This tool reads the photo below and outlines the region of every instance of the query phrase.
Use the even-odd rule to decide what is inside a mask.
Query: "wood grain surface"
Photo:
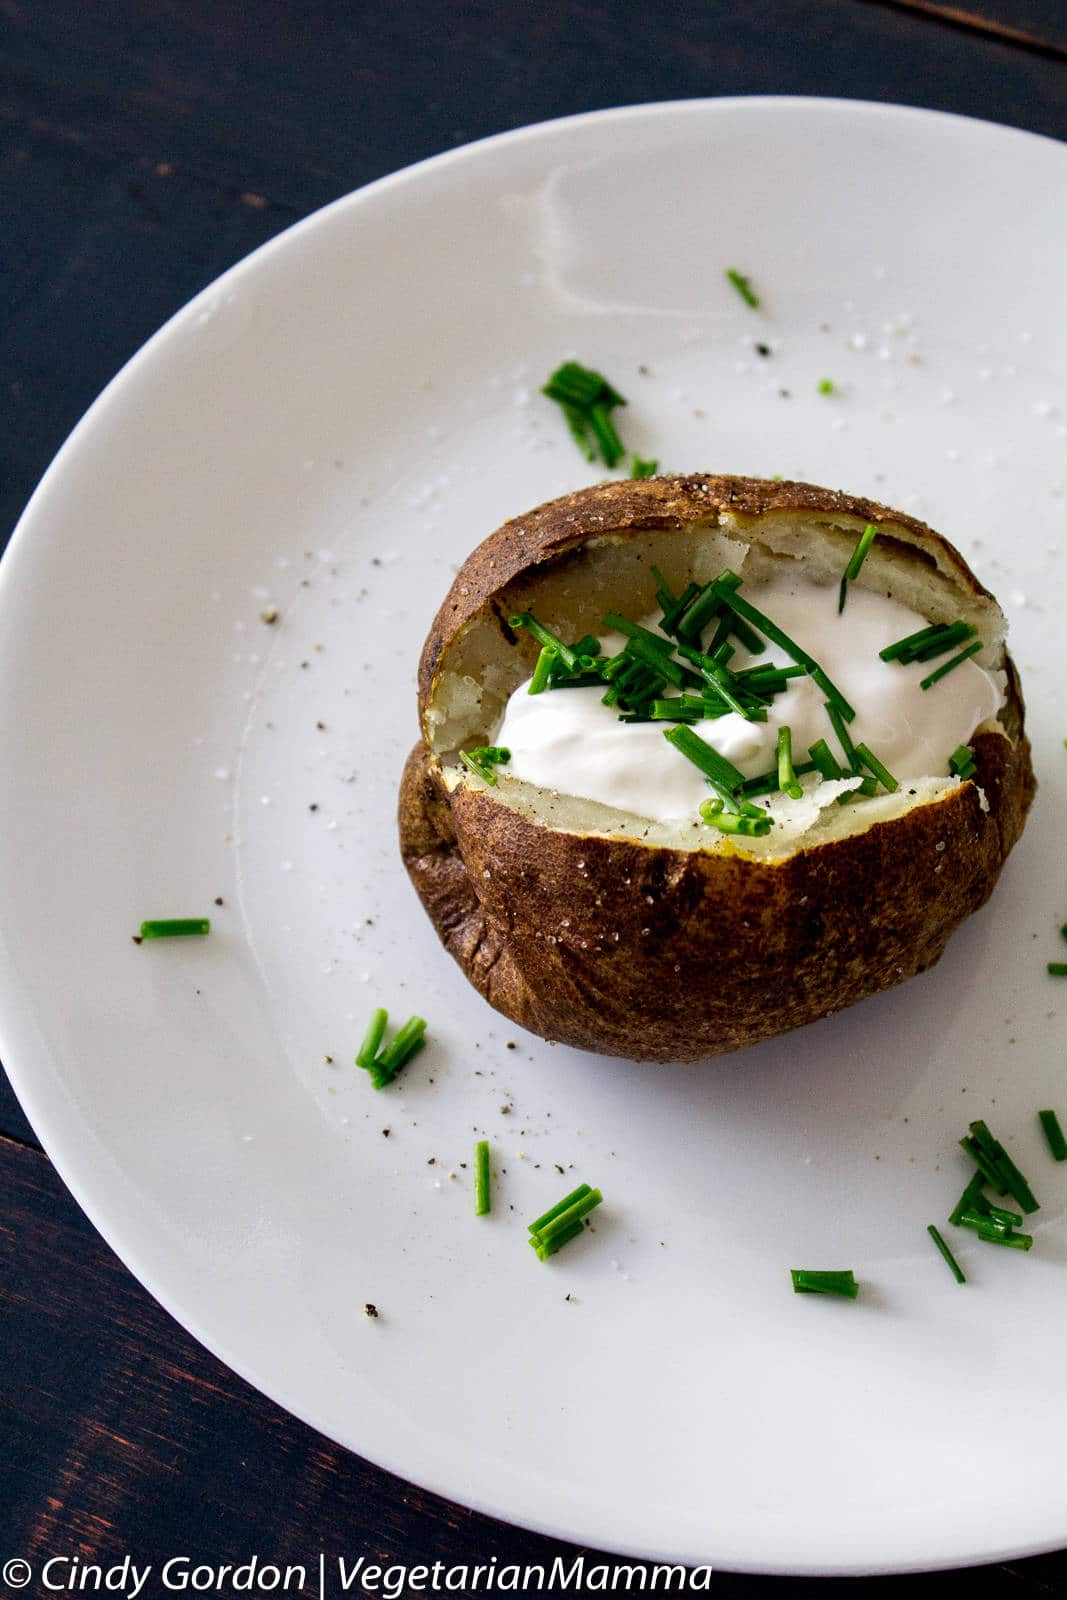
[[[0,396],[0,545],[58,446],[98,391],[156,327],[231,263],[324,202],[382,174],[464,141],[550,117],[610,105],[707,95],[789,93],[900,101],[990,118],[1062,138],[1067,132],[1065,0],[966,0],[958,7],[913,0],[656,0],[409,0],[409,4],[222,0],[0,0]],[[158,1561],[181,1551],[209,1561],[313,1562],[319,1551],[410,1562],[545,1561],[570,1548],[476,1515],[409,1486],[329,1443],[250,1390],[177,1327],[127,1273],[65,1194],[7,1084],[0,1084],[1,1386],[0,1557],[72,1553],[86,1560]],[[1033,1596],[1067,1592],[1067,1554],[973,1573],[969,1588]],[[948,1596],[951,1574],[848,1584]],[[720,1575],[719,1595],[786,1584]]]

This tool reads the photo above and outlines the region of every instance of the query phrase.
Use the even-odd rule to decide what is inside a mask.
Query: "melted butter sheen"
[[[880,661],[878,650],[926,625],[926,619],[900,603],[852,585],[843,615],[837,615],[838,590],[780,576],[766,584],[747,586],[744,593],[818,660],[858,713],[849,730],[854,742],[864,742],[899,780],[946,774],[949,754],[998,710],[1003,696],[989,674],[969,660],[925,692],[919,682],[946,658],[905,667]],[[664,739],[665,723],[624,724],[614,709],[601,705],[601,687],[528,694],[528,680],[513,692],[494,741],[511,749],[508,775],[559,793],[592,800],[661,823],[692,817],[709,792],[700,771]],[[809,678],[798,678],[769,705],[767,722],[750,722],[734,714],[694,724],[698,734],[750,778],[775,766],[777,731],[783,724],[791,728],[794,762],[806,762],[809,745],[824,737],[840,761],[843,757],[826,714],[823,696]],[[730,665],[736,669],[762,662],[789,663],[781,651],[771,646],[758,658],[739,648]],[[658,615],[643,623],[655,629]]]

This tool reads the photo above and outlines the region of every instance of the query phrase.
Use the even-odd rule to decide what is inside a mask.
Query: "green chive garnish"
[[[758,816],[741,815],[722,809],[723,803],[721,799],[704,801],[700,806],[700,813],[704,821],[722,833],[755,837],[763,837],[770,833],[773,820],[765,814]]]
[[[860,743],[854,746],[856,755],[862,764],[890,794],[899,788],[898,782],[883,764],[875,757],[866,744]]]
[[[489,1145],[487,1139],[476,1142],[474,1153],[474,1179],[475,1215],[487,1215],[491,1209],[491,1187]]]
[[[380,1071],[386,1073],[391,1078],[424,1046],[425,1040],[426,1021],[418,1016],[412,1016],[399,1031],[391,1043],[385,1047],[377,1058],[376,1064]]]
[[[426,1021],[418,1016],[412,1016],[399,1031],[391,1043],[378,1053],[388,1020],[386,1010],[379,1008],[372,1013],[361,1047],[356,1057],[356,1064],[367,1071],[376,1090],[385,1087],[425,1044]]]
[[[746,304],[753,309],[758,309],[760,305],[760,300],[753,290],[748,277],[733,268],[728,268],[725,273],[726,277]]]
[[[503,747],[480,747],[470,751],[459,751],[459,758],[467,768],[490,786],[497,786],[498,780],[492,766],[499,764],[505,764],[510,761],[510,750]]]
[[[1011,1193],[1025,1214],[1038,1210],[1039,1206],[1025,1178],[1010,1157],[1002,1144],[994,1138],[984,1121],[976,1120],[969,1124],[969,1132],[998,1174],[997,1186],[1002,1193]]]
[[[965,1275],[948,1245],[936,1227],[932,1224],[926,1229],[959,1285],[966,1282]]]
[[[602,1202],[602,1193],[586,1184],[582,1184],[531,1224],[528,1229],[530,1245],[542,1261],[560,1249],[563,1245],[583,1231],[583,1218]]]
[[[573,437],[588,460],[594,460],[598,449],[608,468],[613,468],[625,453],[609,413],[615,407],[627,403],[602,375],[575,362],[568,362],[556,369],[542,389],[543,394],[560,404]]]
[[[873,524],[867,524],[857,543],[840,581],[838,614],[844,611],[848,583],[856,578],[877,534],[877,527]]]
[[[1048,974],[1057,977],[1063,977],[1067,976],[1067,963],[1063,962],[1049,962],[1047,965]]]
[[[950,755],[948,763],[950,773],[959,777],[964,780],[969,779],[976,772],[976,765],[973,758],[973,752],[968,745],[960,745]]]
[[[828,700],[825,705],[828,716],[845,753],[847,763],[851,772],[858,775],[861,769],[860,757],[853,743],[844,719],[836,706]]]
[[[654,476],[659,469],[659,460],[654,458],[644,459],[632,453],[630,460],[630,477],[637,479],[642,479]]]
[[[809,754],[814,765],[820,772],[823,778],[829,780],[842,779],[845,774],[833,755],[826,740],[820,739],[809,748]]]
[[[525,628],[543,647],[547,646],[555,650],[561,662],[571,672],[578,670],[580,664],[578,654],[548,630],[529,611],[509,617],[509,627],[514,630]]]
[[[544,691],[549,683],[553,667],[559,662],[558,653],[554,646],[545,645],[541,648],[528,691],[530,695],[538,694]]]
[[[803,789],[796,777],[793,766],[791,744],[791,729],[787,726],[783,726],[778,729],[777,742],[777,767],[779,788],[792,799],[800,799],[803,795]]]
[[[183,919],[155,919],[143,921],[140,926],[140,940],[150,939],[207,935],[210,931],[210,920],[206,918],[187,918]]]
[[[887,662],[894,661],[907,665],[917,661],[924,662],[974,637],[978,631],[975,626],[960,620],[951,624],[936,624],[930,625],[886,647],[879,652],[880,659]]]
[[[858,1285],[852,1271],[814,1271],[806,1269],[791,1269],[791,1275],[794,1291],[799,1294],[821,1294],[854,1299],[858,1296]]]
[[[824,377],[817,385],[817,392],[822,395],[832,395],[835,391],[835,386],[833,380]]]
[[[792,660],[803,667],[823,691],[838,708],[845,720],[852,721],[856,714],[843,695],[827,676],[815,659],[763,613],[735,591],[741,580],[728,570],[713,585],[724,605],[750,623],[762,634],[779,645]]]
[[[388,1015],[385,1009],[378,1008],[373,1011],[360,1049],[356,1056],[356,1065],[368,1071],[372,1064],[383,1039],[388,1020]]]
[[[1042,1110],[1037,1113],[1047,1140],[1051,1154],[1056,1161],[1062,1161],[1067,1160],[1067,1142],[1065,1138],[1055,1111],[1051,1110]]]
[[[921,681],[920,686],[923,690],[927,690],[968,659],[978,653],[982,647],[981,640],[976,640]]]
[[[701,770],[714,792],[722,800],[727,811],[755,818],[765,818],[766,813],[738,796],[744,780],[743,775],[689,727],[680,725],[664,730],[664,737]]]

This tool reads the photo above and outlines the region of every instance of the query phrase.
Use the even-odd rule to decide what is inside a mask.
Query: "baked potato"
[[[1035,788],[1018,679],[1006,647],[1003,613],[951,544],[924,524],[876,503],[803,483],[693,475],[604,483],[553,501],[507,523],[476,548],[461,568],[430,629],[419,667],[420,737],[405,766],[399,797],[399,843],[408,874],[441,939],[473,985],[501,1014],[546,1039],[633,1060],[694,1060],[736,1050],[825,1016],[926,970],[937,961],[954,929],[987,899],[1023,824]],[[892,792],[850,769],[851,793],[818,792],[824,803],[808,805],[804,828],[755,823],[753,835],[718,832],[715,800],[703,816],[658,820],[511,775],[506,767],[469,771],[458,752],[492,745],[511,697],[539,662],[539,641],[515,619],[532,615],[561,639],[603,634],[605,612],[641,619],[654,608],[657,585],[670,594],[708,584],[731,568],[752,595],[782,571],[834,592],[867,526],[878,531],[848,591],[891,597],[926,621],[962,631],[997,692],[998,708],[973,731],[963,778],[941,769],[911,776]],[[805,780],[805,797],[825,779],[816,772]]]

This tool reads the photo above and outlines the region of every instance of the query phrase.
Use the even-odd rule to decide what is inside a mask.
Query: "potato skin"
[[[976,782],[966,782],[943,799],[856,834],[771,862],[730,854],[650,847],[635,841],[550,831],[527,820],[485,791],[466,787],[448,797],[421,741],[408,758],[401,786],[400,831],[403,857],[413,883],[444,944],[482,995],[502,1014],[547,1039],[635,1060],[697,1060],[737,1049],[799,1027],[922,972],[939,959],[954,928],[988,899],[1004,859],[1021,832],[1034,785],[1027,741],[981,734],[972,745],[989,812],[982,811]]]
[[[1035,787],[1017,679],[1009,661],[1006,725],[1012,737],[986,732],[971,740],[978,772],[942,798],[847,837],[800,850],[783,860],[753,858],[734,848],[687,851],[545,828],[522,816],[486,789],[463,785],[450,794],[423,740],[408,757],[400,789],[399,832],[404,865],[442,941],[480,994],[512,1021],[549,1040],[636,1060],[697,1060],[736,1050],[816,1020],[924,971],[939,959],[954,929],[990,896],[1005,858],[1020,835]],[[589,490],[506,525],[471,556],[440,612],[423,653],[420,702],[424,710],[443,650],[467,618],[531,561],[550,558],[582,537],[628,525],[643,528],[695,520],[693,481],[715,484],[715,499],[735,489],[755,515],[779,494],[809,508],[818,494],[853,515],[915,529],[918,544],[936,540],[967,577],[959,581],[973,593],[985,593],[947,541],[883,507],[799,485],[763,485],[753,480],[705,479],[611,484],[611,510]],[[511,549],[521,524],[525,563]],[[646,493],[658,483],[667,487],[658,501]]]

